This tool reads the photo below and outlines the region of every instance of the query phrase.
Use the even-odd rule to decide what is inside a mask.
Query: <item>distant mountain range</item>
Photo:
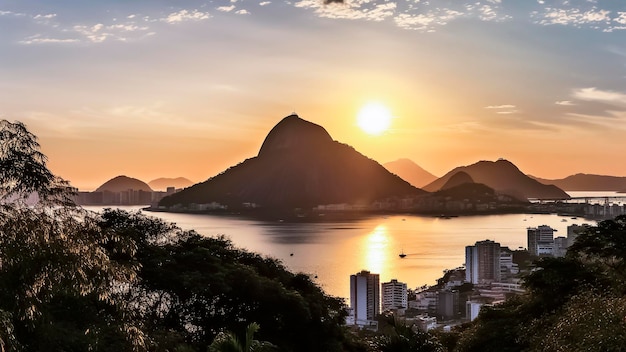
[[[195,183],[183,177],[179,177],[177,178],[160,178],[150,181],[148,184],[153,190],[164,191],[169,187],[173,187],[177,189],[187,188]]]
[[[500,193],[509,195],[519,199],[536,198],[561,198],[566,199],[570,196],[561,189],[556,186],[543,184],[536,180],[529,177],[521,172],[514,164],[507,160],[501,159],[495,162],[489,161],[480,161],[471,165],[458,167],[452,170],[442,177],[424,187],[423,189],[430,192],[434,192],[442,189],[447,182],[456,174],[460,172],[466,173],[474,182],[483,184],[491,188]]]
[[[297,207],[311,207],[319,205],[347,203],[352,204],[369,204],[377,200],[398,196],[418,195],[426,193],[413,186],[398,176],[391,173],[375,161],[366,157],[347,145],[334,141],[323,127],[304,120],[296,115],[290,115],[281,120],[269,133],[263,143],[257,156],[248,159],[207,180],[163,199],[158,205],[167,206],[197,204],[216,202],[227,205],[231,208],[239,208],[245,203],[271,209],[291,209]]]
[[[424,187],[437,179],[437,177],[424,169],[410,159],[403,158],[383,164],[384,167],[391,172],[399,176],[411,184],[416,187]]]
[[[102,192],[106,191],[111,192],[122,192],[126,191],[130,189],[138,191],[154,192],[153,191],[150,186],[144,182],[135,178],[128,177],[123,175],[112,178],[97,188],[95,192]]]
[[[564,190],[569,191],[626,191],[626,177],[608,176],[604,175],[584,174],[581,173],[572,175],[562,179],[545,179],[528,175],[543,184],[552,184]]]

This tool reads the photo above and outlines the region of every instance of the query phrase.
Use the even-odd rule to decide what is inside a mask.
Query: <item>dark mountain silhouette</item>
[[[459,171],[450,177],[447,181],[441,188],[441,190],[446,190],[460,185],[470,183],[468,184],[473,184],[474,182],[471,176],[465,172],[463,171]]]
[[[500,158],[497,162],[485,161],[480,161],[474,164],[467,166],[457,167],[439,179],[424,187],[424,190],[433,192],[441,189],[448,181],[452,176],[461,171],[466,172],[475,182],[484,184],[492,188],[499,193],[511,195],[515,197],[532,198],[561,198],[566,199],[570,196],[559,188],[553,185],[545,185],[523,174],[515,165],[508,161]]]
[[[159,178],[151,181],[147,184],[154,190],[165,191],[169,187],[175,187],[176,189],[189,187],[195,183],[183,177],[176,178]]]
[[[556,179],[552,180],[529,176],[544,184],[552,184],[566,191],[622,191],[626,190],[626,177],[622,177],[601,175],[587,174],[580,173],[578,174],[572,175],[562,179]]]
[[[127,191],[130,189],[135,190],[139,190],[149,192],[153,192],[149,185],[142,181],[137,179],[121,175],[109,180],[97,188],[95,192],[102,192],[106,191],[113,192],[122,192]]]
[[[376,200],[395,196],[414,195],[426,193],[412,186],[401,178],[388,172],[383,166],[359,153],[349,146],[332,140],[326,130],[320,126],[304,120],[295,115],[290,115],[282,120],[269,132],[257,156],[246,160],[209,179],[163,199],[159,204],[165,206],[197,204],[216,202],[227,205],[232,208],[239,208],[244,203],[254,203],[267,209],[284,209],[337,203],[368,204]]]
[[[438,178],[409,159],[399,159],[394,161],[383,164],[384,167],[391,172],[399,176],[411,184],[416,187],[422,187],[432,182]]]
[[[447,188],[443,188],[431,195],[435,197],[448,197],[455,200],[471,199],[472,200],[486,200],[490,201],[497,196],[494,189],[483,184],[470,182],[464,182]]]

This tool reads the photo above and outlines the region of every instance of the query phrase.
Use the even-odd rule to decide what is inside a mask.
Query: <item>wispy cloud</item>
[[[520,112],[515,105],[508,104],[504,104],[502,105],[494,105],[486,106],[485,109],[494,110],[497,114],[504,115],[515,114]]]
[[[515,17],[541,25],[560,25],[596,29],[609,32],[626,28],[626,12],[624,6],[606,5],[607,1],[575,0],[538,0],[530,5],[530,10],[514,10],[510,7],[504,7],[501,0],[325,0],[283,0],[287,4],[303,9],[312,10],[317,16],[326,18],[374,21],[390,21],[400,28],[425,32],[434,32],[447,25],[460,19],[495,22],[503,22]],[[119,17],[84,23],[71,23],[60,13],[42,13],[30,14],[19,12],[0,10],[0,17],[24,18],[45,28],[33,32],[18,42],[26,44],[83,43],[101,43],[109,41],[127,41],[136,40],[155,34],[164,27],[157,27],[155,23],[179,24],[185,22],[199,22],[209,19],[214,15],[200,8],[181,8],[148,15],[138,13],[133,11]],[[224,0],[214,7],[216,12],[233,13],[241,15],[251,15],[250,3],[233,0]],[[260,0],[258,6],[267,6],[273,2],[268,0]]]
[[[601,90],[594,87],[588,88],[582,88],[574,90],[572,95],[576,98],[581,100],[590,101],[595,101],[609,103],[614,103],[622,105],[626,105],[626,93],[619,92],[608,90]]]
[[[21,44],[29,45],[34,44],[61,44],[76,43],[80,41],[77,39],[70,39],[50,38],[42,37],[41,34],[36,34],[38,35],[31,36],[19,42]]]
[[[294,4],[297,7],[315,9],[315,13],[324,18],[343,19],[348,19],[357,20],[361,19],[375,21],[381,21],[393,15],[397,5],[392,2],[379,4],[371,3],[367,0],[355,1],[350,3],[338,2],[333,2],[325,4],[315,0],[302,0]]]
[[[571,106],[575,105],[572,101],[568,100],[562,100],[560,101],[556,101],[555,103],[556,105],[565,106]]]
[[[494,105],[486,106],[485,109],[513,109],[517,107],[514,105],[504,104],[506,105]]]
[[[402,28],[426,31],[434,30],[434,27],[446,25],[447,23],[464,15],[464,13],[462,12],[449,9],[439,9],[423,14],[408,14],[406,13],[400,14],[394,18],[397,25]]]
[[[223,12],[229,12],[235,9],[236,7],[235,5],[231,5],[229,6],[221,6],[216,8],[216,10]]]
[[[212,16],[207,12],[198,11],[197,9],[189,10],[184,9],[179,11],[171,13],[166,17],[161,20],[171,24],[189,21],[197,21],[209,19]]]

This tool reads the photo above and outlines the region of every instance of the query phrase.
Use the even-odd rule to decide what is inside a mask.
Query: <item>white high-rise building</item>
[[[382,283],[382,311],[395,310],[401,310],[407,308],[407,283],[399,282],[395,279],[393,279],[389,282]]]
[[[509,280],[514,278],[519,272],[519,268],[517,264],[513,262],[513,252],[507,247],[500,247],[500,263],[501,281],[505,282]]]
[[[351,308],[354,313],[354,321],[356,325],[370,325],[370,321],[373,321],[380,312],[380,291],[379,274],[374,274],[364,270],[359,273],[350,276],[350,300]]]
[[[494,282],[499,282],[501,278],[500,259],[500,244],[490,240],[476,242],[475,246],[466,246],[466,281],[475,284],[480,284]]]

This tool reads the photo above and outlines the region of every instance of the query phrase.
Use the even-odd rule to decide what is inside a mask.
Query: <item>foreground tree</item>
[[[254,334],[259,331],[260,327],[257,323],[253,322],[247,326],[245,336],[242,344],[240,339],[232,332],[222,332],[217,336],[209,347],[208,352],[271,352],[277,350],[276,346],[264,341],[259,341],[254,339]]]
[[[85,350],[89,348],[100,350],[114,349],[137,350],[143,347],[143,335],[139,329],[131,324],[115,303],[113,292],[136,279],[134,266],[110,260],[102,244],[112,241],[111,234],[100,231],[93,216],[72,204],[74,190],[67,182],[53,175],[46,166],[46,158],[40,151],[36,138],[20,123],[13,123],[3,120],[0,124],[0,317],[0,346],[5,350]],[[119,252],[131,252],[132,247],[120,247]]]
[[[206,351],[217,336],[225,331],[244,331],[247,321],[257,322],[264,328],[258,332],[259,340],[271,342],[279,351],[349,351],[359,344],[352,343],[342,325],[346,313],[343,301],[325,294],[307,275],[290,273],[279,261],[236,248],[224,237],[204,237],[192,231],[183,231],[172,224],[134,212],[109,209],[100,214],[85,211],[72,202],[74,190],[67,182],[53,175],[46,166],[46,158],[40,151],[35,136],[28,132],[23,124],[0,120],[0,351]]]

